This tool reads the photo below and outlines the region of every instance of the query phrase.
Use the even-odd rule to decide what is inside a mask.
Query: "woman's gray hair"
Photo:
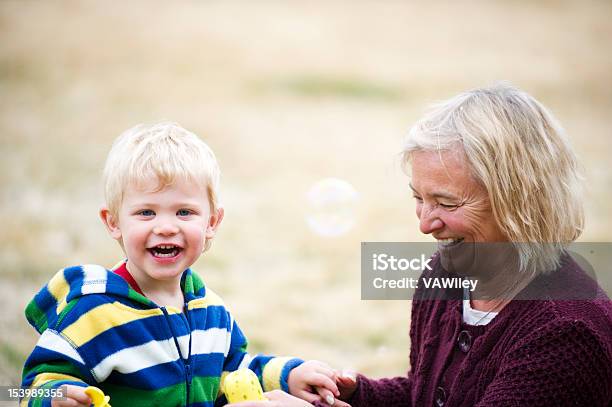
[[[413,151],[442,151],[463,148],[474,178],[483,185],[488,193],[494,217],[505,236],[515,245],[520,257],[520,270],[537,274],[558,268],[561,251],[566,245],[578,238],[583,229],[584,219],[582,200],[582,184],[575,155],[560,124],[544,106],[527,93],[506,83],[501,83],[490,87],[467,91],[436,105],[410,129],[403,153],[404,163],[408,162]]]

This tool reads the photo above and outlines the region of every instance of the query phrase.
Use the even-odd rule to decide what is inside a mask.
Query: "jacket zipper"
[[[184,313],[181,314],[181,317],[185,319],[187,326],[189,334],[189,338],[188,353],[187,358],[184,363],[186,371],[186,380],[187,404],[189,404],[190,396],[190,390],[192,382],[192,367],[191,363],[192,339],[192,328],[190,323],[188,307],[187,302],[184,305]]]
[[[191,332],[191,328],[188,317],[187,319],[182,313],[180,318],[184,318],[186,321],[189,333],[189,346],[187,358],[183,357],[178,341],[178,339],[170,322],[170,318],[168,313],[165,307],[160,307],[163,313],[174,340],[175,345],[184,368],[185,375],[186,393],[186,402],[185,406],[189,404],[190,396],[190,390],[192,377],[191,356],[191,341],[192,337]],[[188,312],[187,308],[187,304],[185,304],[185,312]]]

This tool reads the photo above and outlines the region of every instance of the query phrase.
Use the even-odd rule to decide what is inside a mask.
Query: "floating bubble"
[[[358,194],[354,187],[348,182],[344,180],[336,178],[326,178],[315,183],[310,189],[307,195],[310,205],[310,212],[307,218],[307,222],[310,228],[318,235],[329,237],[335,237],[346,233],[351,230],[355,223],[355,213]]]

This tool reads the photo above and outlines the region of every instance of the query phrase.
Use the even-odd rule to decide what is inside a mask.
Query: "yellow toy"
[[[249,401],[267,400],[264,396],[261,386],[257,377],[254,372],[249,369],[239,369],[227,375],[224,381],[223,390],[229,403],[235,403]]]
[[[90,386],[85,389],[85,393],[91,398],[94,407],[111,407],[110,403],[109,405],[110,397],[106,396],[102,390],[94,386]]]

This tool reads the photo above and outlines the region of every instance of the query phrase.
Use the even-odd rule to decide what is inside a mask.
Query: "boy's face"
[[[210,214],[210,206],[206,189],[194,183],[180,180],[160,191],[154,192],[157,187],[157,180],[151,180],[138,187],[130,184],[124,192],[123,200],[116,219],[104,208],[101,213],[101,217],[107,226],[112,237],[116,239],[122,244],[128,260],[128,269],[138,283],[150,287],[163,281],[167,282],[179,278],[184,270],[188,268],[196,261],[203,251],[205,240],[213,237],[223,215],[222,208],[215,214]]]

